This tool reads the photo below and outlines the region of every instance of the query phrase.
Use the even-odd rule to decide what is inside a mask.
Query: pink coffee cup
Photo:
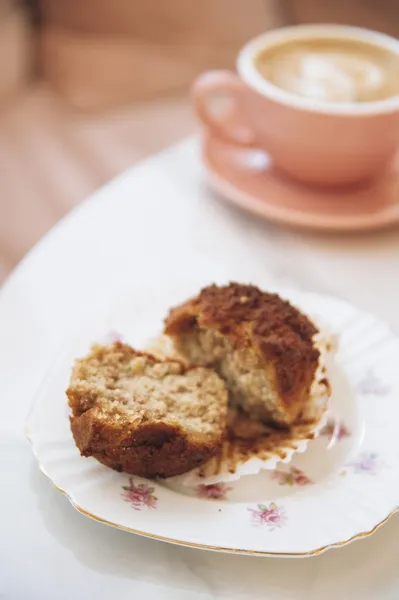
[[[355,27],[336,25],[319,25],[315,24],[284,28],[266,33],[249,42],[239,53],[237,64],[238,74],[228,71],[211,71],[200,75],[193,85],[192,94],[195,111],[203,125],[216,137],[230,144],[261,149],[269,153],[275,166],[294,178],[309,183],[328,185],[340,185],[357,182],[377,176],[393,159],[399,144],[399,96],[392,96],[386,99],[369,102],[325,102],[289,93],[269,82],[261,75],[255,65],[255,58],[263,50],[291,40],[308,40],[314,38],[357,40],[388,50],[396,55],[399,63],[399,41],[386,35]],[[210,105],[213,98],[220,94],[228,96],[233,101],[235,115],[234,126],[222,116],[213,114]]]

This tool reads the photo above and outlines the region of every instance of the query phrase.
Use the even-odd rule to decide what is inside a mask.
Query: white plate
[[[315,294],[283,293],[310,314],[319,318],[339,335],[339,345],[332,380],[333,389],[331,422],[319,438],[309,443],[308,450],[274,472],[263,471],[257,475],[244,477],[236,482],[192,489],[176,487],[170,482],[152,482],[113,471],[90,459],[80,457],[70,433],[65,393],[73,359],[86,352],[89,344],[110,332],[120,332],[128,342],[139,346],[156,334],[168,307],[197,291],[202,282],[180,283],[167,288],[127,292],[110,308],[100,310],[84,325],[47,377],[28,419],[27,432],[42,471],[80,512],[98,521],[135,533],[162,540],[199,548],[260,555],[310,556],[372,533],[399,508],[399,437],[397,433],[399,418],[398,390],[399,386],[399,341],[384,323],[340,300]]]

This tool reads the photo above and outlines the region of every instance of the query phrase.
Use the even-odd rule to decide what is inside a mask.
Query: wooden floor
[[[43,84],[36,84],[0,113],[0,282],[37,240],[71,208],[113,177],[142,158],[192,133],[196,129],[187,98],[168,98],[139,105],[112,113],[87,116],[73,112]]]

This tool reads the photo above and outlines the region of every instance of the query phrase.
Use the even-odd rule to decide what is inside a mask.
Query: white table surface
[[[39,471],[24,435],[24,422],[35,393],[56,352],[78,319],[94,301],[114,296],[118,289],[127,285],[140,287],[146,280],[188,275],[192,270],[217,273],[248,280],[260,273],[271,281],[344,297],[388,320],[399,332],[399,234],[397,230],[364,236],[330,236],[289,231],[256,220],[220,202],[205,185],[196,142],[191,140],[153,157],[106,186],[67,217],[28,255],[4,286],[0,295],[0,347],[1,357],[0,398],[3,408],[0,423],[1,492],[0,497],[0,597],[9,600],[64,600],[130,598],[185,600],[204,599],[355,600],[399,600],[399,515],[394,517],[372,537],[309,559],[265,559],[212,553],[164,544],[109,528],[78,514]]]

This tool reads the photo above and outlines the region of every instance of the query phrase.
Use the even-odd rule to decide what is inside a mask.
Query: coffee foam
[[[399,93],[399,59],[393,53],[374,45],[358,41],[342,40],[338,38],[334,40],[316,39],[305,41],[292,41],[261,51],[255,59],[256,67],[264,78],[283,90],[292,94],[321,101],[332,102],[367,102],[381,100],[394,96]]]

